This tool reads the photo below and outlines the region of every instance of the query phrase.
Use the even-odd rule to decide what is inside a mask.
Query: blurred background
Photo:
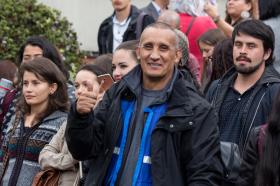
[[[97,35],[98,29],[100,24],[103,20],[111,15],[113,11],[110,0],[37,0],[40,2],[51,7],[60,10],[63,17],[64,16],[67,18],[69,22],[73,23],[73,28],[77,33],[78,40],[80,44],[80,48],[81,50],[93,52],[98,50],[97,43]],[[146,6],[152,0],[132,0],[132,3],[139,8]],[[226,0],[217,0],[219,11],[222,16],[224,16],[224,13]]]

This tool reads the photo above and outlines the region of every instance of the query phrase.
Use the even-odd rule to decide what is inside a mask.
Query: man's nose
[[[155,47],[152,51],[151,55],[149,56],[153,59],[158,59],[160,55],[159,54],[159,50]]]
[[[246,54],[247,53],[247,49],[245,45],[241,47],[240,50],[240,54]]]

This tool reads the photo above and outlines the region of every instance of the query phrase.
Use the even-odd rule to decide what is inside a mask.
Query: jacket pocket
[[[165,121],[160,121],[157,128],[161,128],[166,130],[171,133],[182,132],[187,130],[191,130],[195,126],[195,122],[192,118],[188,117],[175,117],[177,118],[173,118],[165,119]]]

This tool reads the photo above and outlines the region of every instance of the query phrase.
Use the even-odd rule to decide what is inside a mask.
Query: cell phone
[[[97,76],[98,83],[101,85],[100,90],[104,90],[105,91],[109,89],[112,85],[114,82],[114,81],[110,74],[105,74]]]

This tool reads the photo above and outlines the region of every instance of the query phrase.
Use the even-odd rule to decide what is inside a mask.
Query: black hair
[[[50,59],[60,70],[64,75],[67,80],[69,79],[69,73],[66,68],[62,59],[62,57],[57,48],[50,42],[45,38],[41,36],[30,36],[20,48],[19,52],[18,53],[18,63],[21,64],[23,59],[23,54],[26,46],[30,45],[32,46],[36,46],[42,49],[43,53],[43,57]]]
[[[232,38],[233,44],[237,35],[240,35],[240,33],[245,34],[258,39],[262,40],[264,49],[265,53],[266,52],[270,49],[271,49],[271,53],[269,58],[266,61],[266,65],[269,65],[273,63],[273,55],[275,44],[275,38],[274,33],[270,26],[266,25],[266,24],[259,20],[246,20],[236,25],[233,31],[232,36]]]
[[[280,15],[280,1],[278,0],[258,0],[259,6],[258,4],[259,10],[259,19],[261,20],[265,20],[274,17],[278,17],[276,16]]]

